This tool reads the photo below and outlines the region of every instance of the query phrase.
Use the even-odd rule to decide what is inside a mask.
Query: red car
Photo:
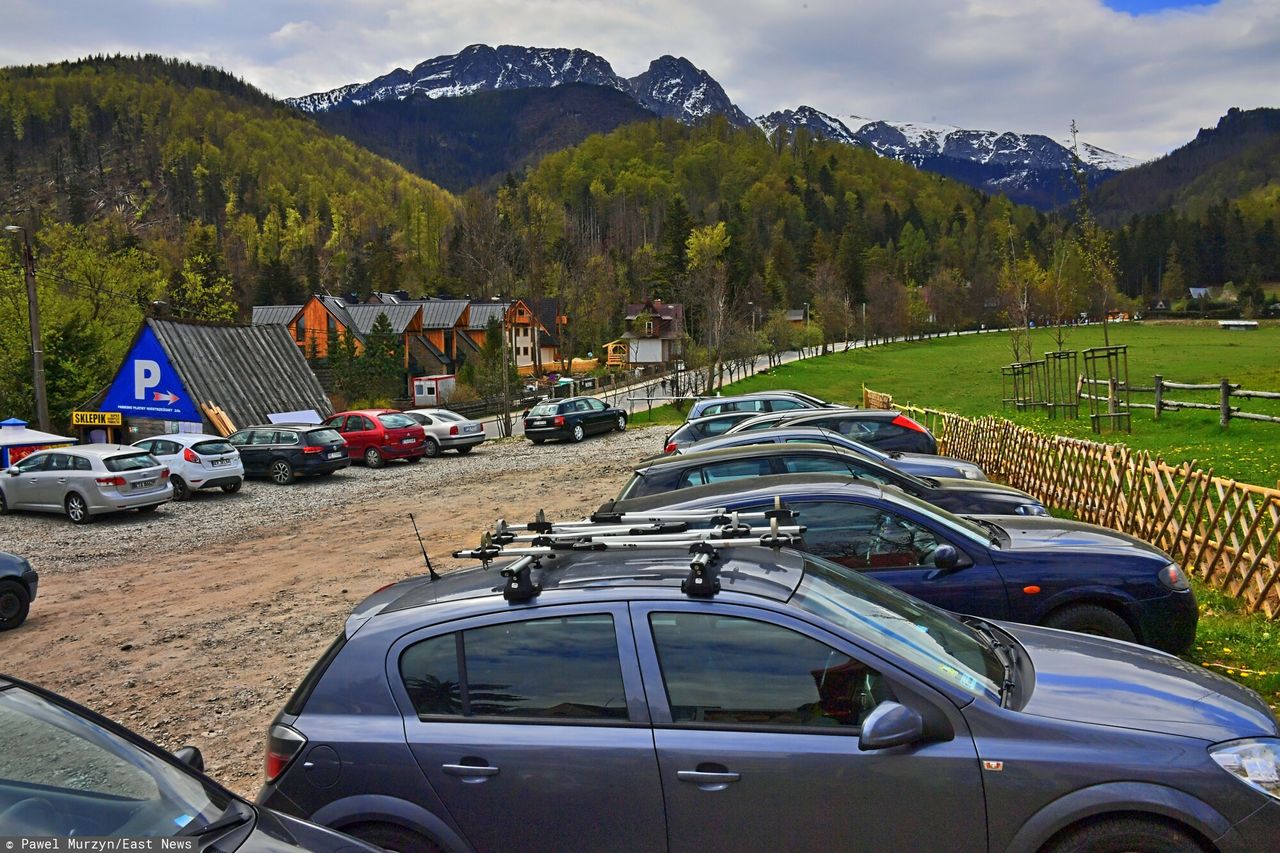
[[[415,464],[426,455],[425,434],[424,428],[411,418],[397,411],[388,409],[345,411],[331,416],[324,424],[337,430],[347,442],[349,455],[353,460],[362,459],[369,468],[380,468],[390,459],[405,459]]]

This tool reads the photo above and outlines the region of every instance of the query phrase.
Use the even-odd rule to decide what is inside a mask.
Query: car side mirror
[[[947,570],[955,569],[961,567],[961,555],[958,549],[951,545],[947,544],[937,546],[933,553],[933,563],[936,568]]]
[[[924,735],[924,721],[921,715],[913,709],[892,701],[883,701],[875,708],[863,723],[859,739],[859,749],[863,751],[884,749],[912,744],[922,739]]]
[[[20,472],[19,468],[16,466],[11,466],[6,469],[6,473],[10,476],[18,476]]]
[[[198,772],[204,772],[204,763],[202,754],[197,747],[191,745],[187,745],[180,748],[173,753],[175,758],[185,765]]]

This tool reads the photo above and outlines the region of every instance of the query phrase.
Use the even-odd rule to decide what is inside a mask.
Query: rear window
[[[147,452],[108,457],[104,461],[105,466],[108,471],[116,473],[143,469],[158,466],[158,461]]]
[[[340,443],[345,441],[337,430],[328,428],[309,431],[307,443],[313,446]]]
[[[230,453],[235,451],[235,447],[225,440],[211,440],[194,443],[191,449],[195,452],[202,455],[213,455]]]
[[[531,417],[555,415],[559,412],[560,403],[541,403],[531,409],[529,413]]]
[[[377,417],[378,421],[386,428],[398,429],[417,425],[416,421],[407,415],[394,413],[379,414]]]
[[[340,634],[306,675],[285,706],[284,713],[295,716],[301,714],[308,700],[322,677],[332,662],[342,650],[347,640],[345,632]]]

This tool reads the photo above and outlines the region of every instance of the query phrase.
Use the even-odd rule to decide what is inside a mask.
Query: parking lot
[[[471,547],[498,512],[523,523],[541,507],[557,516],[588,512],[617,491],[634,461],[660,451],[663,427],[610,434],[578,444],[531,445],[526,441],[488,442],[465,458],[452,453],[414,465],[396,463],[378,471],[355,466],[330,477],[283,487],[251,480],[239,494],[203,493],[186,503],[170,503],[148,517],[134,513],[102,517],[82,528],[57,515],[13,513],[0,520],[0,549],[26,555],[41,574],[39,595],[23,628],[0,635],[3,670],[70,696],[172,749],[190,742],[202,748],[211,775],[249,797],[260,785],[265,728],[299,680],[340,629],[352,606],[379,586],[423,571],[422,558],[407,514],[413,512],[437,569],[459,564],[446,555],[456,548]]]

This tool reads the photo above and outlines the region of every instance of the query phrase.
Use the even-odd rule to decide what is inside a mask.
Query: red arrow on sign
[[[180,399],[177,395],[170,392],[157,392],[153,392],[153,401],[165,401],[171,405]]]

